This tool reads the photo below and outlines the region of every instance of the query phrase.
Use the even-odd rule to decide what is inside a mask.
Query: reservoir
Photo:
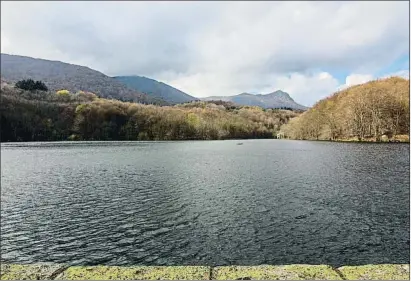
[[[65,142],[43,143],[2,143],[1,148],[1,262],[28,263],[51,262],[79,265],[213,265],[306,264],[357,265],[381,263],[409,263],[409,205],[410,195],[409,144],[345,143],[275,140],[231,140],[225,141],[137,142]]]

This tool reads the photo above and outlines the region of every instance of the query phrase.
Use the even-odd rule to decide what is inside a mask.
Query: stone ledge
[[[47,280],[52,279],[56,273],[65,268],[65,266],[61,264],[52,264],[42,263],[30,265],[10,264],[5,264],[1,263],[0,278],[2,280]]]
[[[286,265],[282,266],[266,265],[262,265],[260,266],[229,266],[215,267],[213,271],[213,277],[217,280],[294,280],[342,280],[338,273],[333,270],[331,266],[323,265]]]
[[[271,265],[249,266],[220,266],[216,267],[200,266],[103,266],[73,266],[69,267],[61,264],[45,264],[22,265],[16,264],[1,264],[1,280],[48,280],[52,279],[59,280],[409,280],[410,266],[402,264],[383,264],[356,266],[344,266],[336,269],[326,265]]]
[[[381,264],[379,265],[374,265],[352,266],[344,266],[339,268],[339,270],[346,279],[347,280],[410,280],[410,265],[392,264]]]
[[[204,266],[132,266],[128,267],[108,266],[82,267],[77,266],[73,267],[70,267],[56,278],[56,280],[137,280],[210,280],[210,276],[211,268]]]

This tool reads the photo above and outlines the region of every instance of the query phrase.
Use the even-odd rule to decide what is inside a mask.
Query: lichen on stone
[[[339,268],[339,270],[347,280],[410,280],[410,266],[403,264],[371,264],[373,265],[353,266],[344,266]]]
[[[213,275],[214,279],[219,280],[295,280],[341,280],[340,276],[329,266],[325,265],[285,265],[281,266],[265,265],[259,266],[223,266],[214,268]]]
[[[209,280],[210,274],[210,268],[205,266],[133,266],[129,267],[111,266],[92,266],[88,267],[82,266],[74,266],[69,268],[56,278],[59,280],[161,280]]]
[[[64,280],[211,280],[324,280],[409,280],[410,266],[406,264],[382,264],[358,266],[345,266],[335,269],[327,265],[278,265],[242,266],[224,266],[212,268],[207,266],[132,266],[128,267],[116,266],[74,266],[70,267],[60,264],[36,264],[32,265],[4,264],[2,262],[0,276],[2,280],[47,280],[51,279]]]
[[[5,264],[1,263],[0,278],[2,280],[42,280],[51,279],[52,275],[57,272],[64,267],[64,265],[43,263],[43,264],[26,265],[16,264]]]

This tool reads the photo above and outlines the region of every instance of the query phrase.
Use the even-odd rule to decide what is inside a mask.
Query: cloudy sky
[[[55,60],[84,65],[110,75],[140,75],[160,80],[197,97],[216,95],[235,95],[243,92],[268,93],[280,89],[288,92],[297,102],[310,106],[317,100],[331,94],[337,89],[376,78],[394,75],[409,76],[409,2],[230,2],[77,2],[5,2],[1,1],[1,52],[6,53]]]

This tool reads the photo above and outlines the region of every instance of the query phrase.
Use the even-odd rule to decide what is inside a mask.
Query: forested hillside
[[[393,77],[385,79],[372,81],[361,85],[354,86],[336,93],[331,96],[316,103],[313,107],[296,118],[292,119],[289,123],[283,126],[282,130],[287,137],[294,139],[335,140],[345,140],[376,141],[394,139],[409,139],[409,133],[410,119],[409,112],[410,94],[409,90],[410,84],[409,80],[397,77]]]
[[[136,76],[117,76],[113,78],[130,88],[138,91],[158,99],[161,99],[171,104],[183,103],[193,101],[198,99],[183,92],[173,87],[162,82],[157,81],[146,77]]]
[[[66,89],[72,92],[83,91],[90,91],[101,97],[110,98],[126,101],[132,101],[147,104],[167,104],[165,101],[142,93],[134,89],[130,89],[115,79],[100,72],[87,67],[60,62],[15,55],[1,54],[1,74],[2,78],[10,82],[15,83],[20,80],[27,79],[40,80],[45,83],[50,90],[56,91],[62,89]]]
[[[284,110],[267,110],[257,107],[240,107],[227,103],[194,102],[175,106],[164,106],[146,105],[99,98],[92,93],[84,92],[71,93],[66,90],[56,92],[38,91],[27,91],[19,89],[2,81],[1,92],[1,141],[47,141],[70,140],[201,140],[247,138],[273,138],[278,131],[281,125],[286,123],[289,119],[298,115],[296,112]]]

